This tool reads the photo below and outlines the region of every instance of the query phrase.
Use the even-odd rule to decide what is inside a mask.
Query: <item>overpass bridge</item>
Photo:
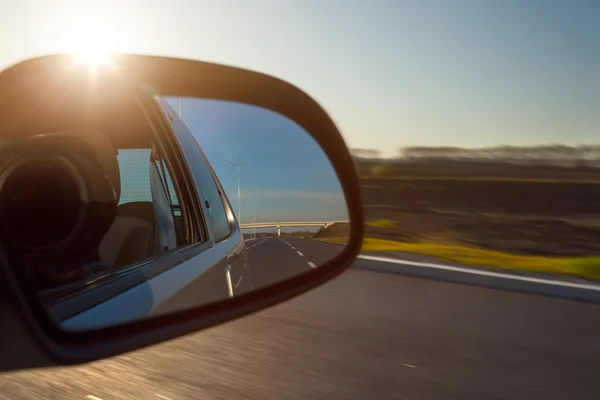
[[[277,228],[277,236],[281,236],[281,227],[317,227],[326,228],[336,223],[348,223],[348,220],[342,221],[335,220],[333,221],[290,221],[270,222],[266,222],[244,223],[240,224],[240,229],[248,229],[255,228],[253,229],[268,228]]]

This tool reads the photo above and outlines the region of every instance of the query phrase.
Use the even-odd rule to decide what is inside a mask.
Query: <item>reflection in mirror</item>
[[[221,301],[297,276],[323,265],[344,250],[349,237],[349,222],[344,194],[330,161],[308,132],[287,118],[268,110],[244,104],[193,98],[159,98],[155,99],[166,124],[159,125],[133,106],[120,116],[121,123],[85,129],[74,127],[61,131],[32,131],[20,138],[8,138],[2,149],[2,174],[0,180],[0,230],[13,269],[29,293],[34,293],[53,319],[65,330],[89,330],[125,323]]]

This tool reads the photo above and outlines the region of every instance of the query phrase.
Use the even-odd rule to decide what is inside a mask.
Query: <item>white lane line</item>
[[[445,270],[472,274],[493,277],[543,284],[591,290],[596,291],[600,291],[600,285],[583,284],[559,281],[548,279],[518,276],[509,274],[495,272],[464,268],[432,263],[418,262],[392,258],[376,256],[360,255],[357,258],[389,263],[411,265],[427,268]]]
[[[246,247],[247,250],[251,248],[250,247]]]
[[[417,369],[419,368],[415,366],[410,364],[403,363],[402,365],[409,368],[413,369]]]
[[[293,246],[290,247],[295,250],[295,247]]]
[[[235,286],[235,288],[239,288],[238,287],[240,284],[242,280],[243,276],[244,275],[241,275],[237,282]]]
[[[308,264],[310,267],[314,269],[315,267],[316,269],[316,265],[313,263],[309,261]]]
[[[156,397],[162,400],[171,400],[171,398],[160,394],[155,394]]]
[[[96,396],[89,394],[91,395],[86,395],[86,399],[91,400],[104,400],[101,398]]]
[[[303,252],[302,254],[300,251],[297,251],[298,255],[303,256]]]

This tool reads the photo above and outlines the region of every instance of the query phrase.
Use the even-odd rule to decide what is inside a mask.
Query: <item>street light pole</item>
[[[238,192],[238,221],[241,225],[242,222],[241,217],[241,195],[240,174],[240,167],[243,165],[249,164],[253,161],[251,161],[250,160],[243,163],[237,164],[228,162],[224,162],[225,165],[229,165],[237,167]]]

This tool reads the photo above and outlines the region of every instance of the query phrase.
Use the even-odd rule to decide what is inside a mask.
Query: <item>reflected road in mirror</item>
[[[242,230],[248,254],[248,272],[235,278],[234,287],[247,278],[251,278],[253,289],[282,281],[317,267],[334,258],[344,247],[349,235],[349,224],[345,202],[340,184],[330,163],[314,140],[299,126],[285,117],[266,110],[247,105],[202,99],[182,99],[182,119],[190,126],[199,126],[194,134],[229,198]],[[174,107],[179,99],[168,99]]]

